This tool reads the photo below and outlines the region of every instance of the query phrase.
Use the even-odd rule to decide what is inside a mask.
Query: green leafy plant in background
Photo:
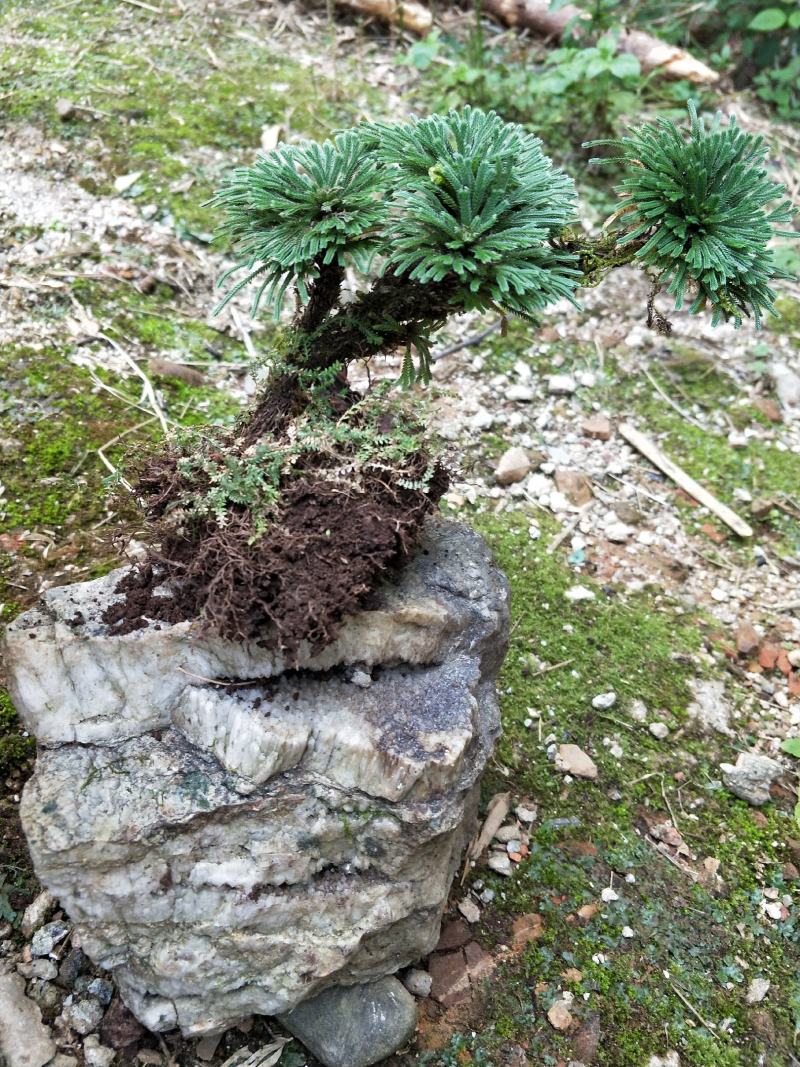
[[[758,69],[754,79],[757,94],[763,100],[772,105],[780,116],[793,121],[800,116],[800,10],[793,1],[766,6],[756,5],[758,9],[747,22],[742,45],[742,55]]]
[[[772,107],[781,118],[795,122],[800,116],[800,11],[795,0],[710,0],[690,5],[680,0],[643,0],[632,12],[633,23],[651,31],[655,28],[660,36],[690,48],[709,51],[711,64],[729,72],[736,88],[753,87],[757,95]]]
[[[570,153],[588,135],[612,132],[619,117],[637,110],[644,85],[638,59],[619,50],[619,33],[615,29],[602,34],[595,44],[584,46],[571,42],[539,56],[529,48],[507,42],[487,44],[482,34],[477,41],[474,30],[464,43],[436,31],[410,47],[404,61],[424,74],[421,91],[433,107],[455,107],[467,104],[496,111],[506,119],[523,123],[553,146]]]

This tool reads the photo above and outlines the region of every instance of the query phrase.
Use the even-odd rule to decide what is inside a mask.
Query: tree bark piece
[[[337,6],[345,7],[363,14],[375,17],[423,36],[431,31],[433,22],[432,15],[428,9],[414,0],[336,0]]]
[[[719,80],[719,74],[681,48],[663,42],[644,31],[628,30],[621,33],[619,45],[621,50],[637,57],[645,74],[656,69],[670,79],[685,79],[697,84],[713,84]],[[569,23],[576,19],[588,19],[588,14],[572,4],[556,10],[550,10],[549,0],[483,0],[483,10],[510,26],[519,25],[545,37],[560,37]]]
[[[753,528],[692,478],[667,456],[661,450],[652,440],[629,424],[623,423],[619,428],[620,435],[682,489],[707,508],[741,537],[753,537]]]

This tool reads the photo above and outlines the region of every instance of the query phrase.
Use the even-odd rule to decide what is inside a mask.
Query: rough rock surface
[[[6,1067],[41,1067],[50,1061],[57,1051],[48,1029],[42,1022],[40,1008],[25,996],[25,981],[19,976],[12,973],[0,974],[0,1062]]]
[[[294,1011],[280,1017],[281,1024],[301,1041],[326,1067],[367,1067],[385,1059],[408,1042],[414,1034],[417,1016],[416,1003],[411,995],[396,978],[386,977],[378,981],[363,985],[327,989],[317,996],[300,1004]]]
[[[11,688],[22,719],[41,744],[36,770],[23,795],[21,812],[37,874],[77,924],[82,948],[100,965],[112,970],[128,1007],[152,1031],[180,1026],[186,1035],[218,1032],[248,1014],[281,1014],[329,986],[369,982],[410,964],[434,947],[450,881],[474,817],[479,778],[499,730],[495,683],[507,636],[507,587],[479,537],[464,527],[437,520],[397,581],[377,593],[373,608],[346,623],[337,642],[289,672],[274,653],[201,635],[189,624],[155,624],[126,636],[109,636],[100,620],[120,575],[44,593],[40,606],[15,620],[5,636]]]
[[[721,766],[723,773],[723,782],[732,793],[756,807],[770,800],[770,788],[774,780],[781,774],[782,768],[780,762],[762,754],[750,752],[743,752],[738,755],[735,766],[724,762]]]

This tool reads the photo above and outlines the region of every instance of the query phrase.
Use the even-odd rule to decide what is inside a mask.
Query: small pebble
[[[771,985],[770,981],[761,977],[756,977],[751,980],[749,984],[746,996],[746,1002],[751,1005],[761,1002],[766,997]]]
[[[473,924],[479,922],[481,915],[481,911],[472,899],[468,897],[461,900],[458,904],[458,910],[468,923]]]
[[[609,692],[596,695],[591,702],[593,708],[600,710],[607,710],[614,706],[617,698],[615,692],[609,690]]]
[[[413,968],[406,973],[402,980],[407,990],[413,995],[422,999],[427,998],[430,994],[432,986],[432,976],[426,971],[417,968]]]
[[[41,957],[50,955],[58,944],[64,940],[69,933],[70,925],[62,921],[53,921],[39,928],[34,935],[30,946],[32,956]]]
[[[488,867],[497,873],[507,877],[511,875],[513,870],[511,861],[506,853],[492,852],[488,859]]]

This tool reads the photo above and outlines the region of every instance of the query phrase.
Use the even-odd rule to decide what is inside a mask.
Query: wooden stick
[[[753,528],[692,478],[667,456],[661,450],[652,440],[629,424],[623,423],[618,428],[620,435],[631,445],[681,488],[709,510],[741,537],[753,537]]]
[[[124,0],[122,1],[131,5],[160,15],[164,14],[163,10],[141,0]]]
[[[431,31],[433,20],[431,12],[415,0],[336,0],[336,4],[369,16],[373,16],[424,37]]]

